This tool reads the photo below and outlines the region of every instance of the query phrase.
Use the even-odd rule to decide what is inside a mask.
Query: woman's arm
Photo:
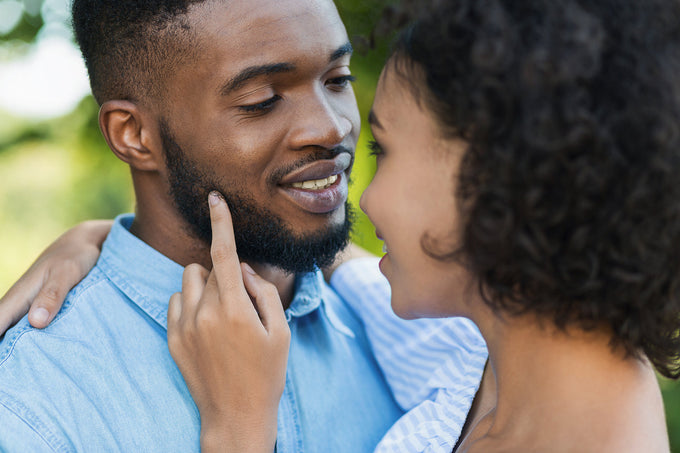
[[[94,266],[100,254],[101,246],[109,232],[112,224],[112,220],[91,220],[82,223],[72,228],[62,235],[44,251],[33,264],[0,300],[0,336],[28,312],[28,319],[33,327],[44,328],[50,323],[61,307],[68,292],[81,281]],[[323,270],[326,280],[330,282],[331,275],[342,264],[354,258],[375,256],[355,244],[350,244],[347,248],[339,253],[333,264]]]
[[[23,275],[0,300],[0,336],[28,312],[29,323],[37,328],[44,328],[49,324],[61,307],[68,292],[93,268],[100,254],[101,246],[109,232],[112,224],[111,220],[94,220],[84,222],[68,230],[46,249]]]
[[[211,249],[213,268],[210,272],[196,263],[186,267],[183,277],[182,292],[172,295],[168,311],[168,345],[200,412],[201,420],[201,451],[273,452],[276,443],[278,405],[285,386],[286,367],[290,340],[290,332],[276,287],[258,276],[247,264],[239,262],[234,241],[230,212],[223,198],[212,193],[210,197],[213,238]]]

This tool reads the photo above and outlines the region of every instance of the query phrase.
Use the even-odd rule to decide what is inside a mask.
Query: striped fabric
[[[387,433],[376,448],[375,453],[398,452],[451,452],[458,439],[480,381],[487,356],[485,343],[476,327],[469,319],[461,318],[402,320],[392,312],[390,304],[390,286],[377,267],[378,259],[363,258],[349,261],[338,268],[331,278],[331,285],[352,308],[364,324],[375,355],[398,404],[407,412]]]

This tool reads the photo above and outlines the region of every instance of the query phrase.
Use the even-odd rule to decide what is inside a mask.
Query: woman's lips
[[[380,259],[378,265],[379,269],[383,275],[386,275],[384,269],[384,263],[388,257],[388,249],[386,244],[383,238],[378,230],[376,230],[376,236],[379,240],[383,241],[383,245],[382,249],[383,255]]]

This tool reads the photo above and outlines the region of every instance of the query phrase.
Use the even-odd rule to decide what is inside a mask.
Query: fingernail
[[[209,195],[209,202],[210,206],[216,206],[220,201],[222,197],[221,196],[218,191],[211,191]]]
[[[245,270],[249,273],[253,275],[256,275],[255,271],[254,271],[250,265],[244,262],[242,263]]]
[[[48,311],[44,308],[41,307],[36,309],[32,312],[31,318],[34,323],[42,325],[48,324],[47,323],[50,315]]]

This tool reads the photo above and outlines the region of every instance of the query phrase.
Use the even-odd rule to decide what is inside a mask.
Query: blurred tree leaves
[[[24,12],[18,24],[13,29],[11,32],[3,36],[3,40],[18,40],[26,42],[33,42],[39,30],[43,27],[44,23],[41,15],[36,16],[32,16]]]

